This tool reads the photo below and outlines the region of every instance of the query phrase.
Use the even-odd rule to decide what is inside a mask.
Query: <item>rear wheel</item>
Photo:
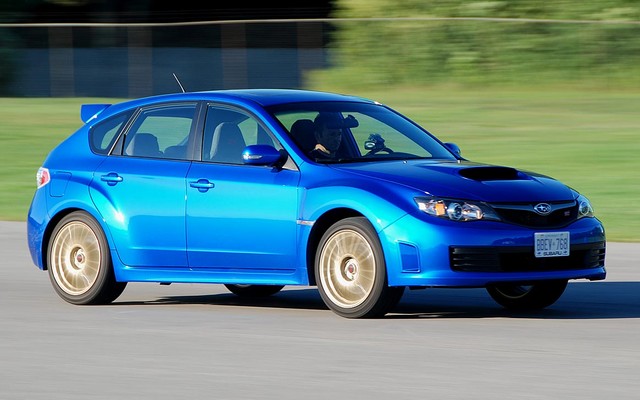
[[[567,280],[549,281],[537,282],[530,285],[506,284],[498,284],[488,287],[487,290],[491,297],[499,304],[508,309],[517,310],[535,310],[542,309],[551,305],[557,301],[565,291],[567,284]]]
[[[279,292],[285,286],[277,285],[249,285],[229,284],[225,284],[225,287],[231,292],[241,297],[267,297],[275,294]]]
[[[327,306],[338,315],[348,318],[371,318],[383,316],[398,303],[404,291],[404,287],[389,287],[387,283],[386,266],[381,246],[376,232],[365,217],[351,217],[337,222],[326,231],[321,239],[315,258],[315,275],[321,297]]]
[[[47,254],[47,265],[50,279],[57,294],[69,303],[81,305],[90,304],[107,304],[113,301],[122,293],[126,286],[126,282],[116,282],[112,266],[110,251],[104,234],[99,224],[87,213],[79,211],[65,216],[55,227],[48,245]]]

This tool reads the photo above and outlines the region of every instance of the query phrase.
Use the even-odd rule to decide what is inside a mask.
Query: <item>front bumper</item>
[[[535,281],[556,279],[565,280],[578,279],[601,280],[606,278],[606,272],[604,263],[606,242],[603,225],[595,218],[583,218],[566,227],[558,229],[533,229],[510,224],[489,221],[455,222],[423,215],[406,215],[380,232],[381,239],[387,264],[388,283],[392,286],[435,287],[483,287],[495,283],[504,282],[523,283]],[[569,231],[571,245],[569,257],[551,257],[542,259],[534,257],[534,232]]]

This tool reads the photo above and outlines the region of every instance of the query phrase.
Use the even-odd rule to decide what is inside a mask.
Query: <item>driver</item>
[[[318,159],[335,159],[342,140],[344,121],[342,117],[336,113],[319,113],[314,121],[315,129],[314,133],[317,143],[314,148],[309,154],[311,158]]]

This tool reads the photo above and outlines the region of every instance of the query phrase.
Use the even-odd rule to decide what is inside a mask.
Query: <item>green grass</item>
[[[350,92],[385,103],[406,114],[445,141],[455,142],[462,148],[463,156],[475,161],[507,165],[539,172],[559,179],[591,198],[597,215],[604,223],[609,241],[640,241],[640,208],[634,203],[640,200],[640,94],[636,91],[563,88],[539,88],[467,89],[459,87],[439,87]],[[50,149],[80,126],[79,107],[83,102],[105,102],[105,99],[8,99],[0,99],[0,208],[0,220],[24,220],[35,186],[35,173]]]
[[[21,98],[0,98],[0,220],[25,220],[36,183],[36,170],[41,166],[49,151],[58,143],[83,125],[80,119],[80,105],[85,102],[104,102],[104,99],[48,98],[27,99]]]

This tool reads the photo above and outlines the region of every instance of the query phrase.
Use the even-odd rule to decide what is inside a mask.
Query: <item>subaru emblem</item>
[[[533,207],[534,211],[540,215],[546,216],[546,215],[550,214],[552,210],[550,205],[546,203],[539,203]]]

